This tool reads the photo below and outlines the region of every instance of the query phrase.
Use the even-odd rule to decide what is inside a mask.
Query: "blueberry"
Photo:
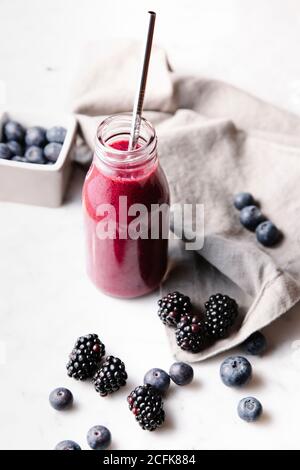
[[[65,440],[60,442],[56,445],[55,450],[81,450],[81,447],[75,442],[71,440]]]
[[[67,389],[62,387],[60,387],[55,389],[50,393],[49,397],[49,401],[52,407],[57,410],[63,410],[70,407],[72,405],[73,401],[73,396],[70,390]]]
[[[246,353],[253,355],[258,355],[262,354],[265,350],[267,346],[267,344],[265,336],[259,331],[258,331],[252,334],[243,342],[241,346]]]
[[[263,410],[263,408],[261,404],[256,398],[252,397],[248,397],[241,399],[238,405],[238,414],[240,418],[248,422],[252,422],[257,420],[261,415]]]
[[[265,220],[265,218],[258,207],[254,205],[250,205],[243,208],[240,213],[240,221],[243,226],[248,229],[252,231],[254,231],[259,224]]]
[[[111,442],[111,434],[109,430],[105,427],[100,425],[96,426],[94,426],[88,431],[87,436],[87,441],[89,446],[94,450],[104,450],[108,448]]]
[[[12,140],[21,143],[23,142],[25,133],[25,130],[21,124],[15,121],[8,121],[4,126],[4,134],[6,138],[7,142]]]
[[[267,246],[272,246],[277,243],[280,239],[281,234],[277,227],[271,222],[269,221],[264,221],[257,226],[256,231],[256,235],[257,239],[262,245]]]
[[[151,385],[162,394],[167,392],[168,389],[170,384],[170,377],[164,370],[157,368],[152,368],[154,369],[150,369],[145,375],[144,378],[144,382],[145,386],[147,384]]]
[[[26,132],[25,138],[25,142],[28,147],[33,146],[43,147],[45,145],[46,141],[46,132],[44,128],[37,126],[29,128]]]
[[[19,162],[23,162],[23,163],[27,162],[26,158],[22,156],[16,155],[12,157],[11,160],[14,161]]]
[[[231,356],[226,358],[221,365],[220,370],[220,375],[223,382],[226,386],[239,386],[243,385],[251,378],[252,374],[252,368],[250,362],[245,358],[241,356]]]
[[[28,148],[25,153],[25,157],[27,162],[39,164],[43,164],[45,163],[45,159],[43,155],[43,151],[40,147],[34,146],[32,146]]]
[[[170,368],[169,374],[171,379],[175,384],[180,385],[186,385],[192,382],[194,374],[193,368],[188,364],[183,362],[178,362],[173,364]]]
[[[50,142],[54,142],[63,144],[64,140],[65,140],[66,132],[67,132],[65,128],[59,126],[55,126],[46,131],[46,136],[48,141]]]
[[[7,146],[8,146],[12,154],[12,155],[16,155],[21,156],[23,155],[23,151],[22,147],[19,142],[12,140],[8,142],[7,141]]]
[[[253,196],[250,193],[246,192],[240,192],[242,193],[237,193],[234,197],[234,205],[236,208],[236,209],[240,210],[247,206],[254,205],[255,203]]]
[[[47,159],[48,160],[54,163],[55,162],[56,162],[58,158],[62,148],[62,145],[58,143],[53,142],[48,144],[47,144],[44,149],[44,155]]]
[[[7,144],[1,143],[0,144],[0,159],[10,159],[12,156],[13,155],[10,149]]]

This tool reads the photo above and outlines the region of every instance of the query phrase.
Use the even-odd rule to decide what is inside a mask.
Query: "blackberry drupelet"
[[[137,416],[136,418],[139,424],[143,430],[153,431],[155,430],[163,424],[165,419],[165,413],[163,409],[161,408],[157,415],[153,418],[149,419],[147,417],[143,417],[142,415]]]
[[[177,326],[176,335],[176,340],[179,347],[184,350],[194,353],[198,352],[205,348],[207,341],[207,339],[203,323],[198,315],[184,315],[181,319]]]
[[[177,291],[169,294],[158,301],[159,308],[158,313],[159,317],[164,324],[175,328],[183,315],[191,312],[192,308],[191,302],[189,297]]]
[[[84,336],[79,337],[76,342],[74,348],[71,353],[67,365],[67,372],[69,376],[77,380],[84,380],[88,378],[93,376],[99,364],[101,359],[105,353],[105,347],[96,334],[89,334]]]
[[[129,408],[135,416],[140,426],[145,430],[153,431],[164,423],[165,415],[163,408],[163,404],[161,394],[157,391],[151,385],[147,384],[145,385],[136,387],[127,398],[129,404]]]
[[[219,293],[215,295],[212,295],[209,299],[205,304],[205,327],[206,333],[210,338],[215,340],[223,338],[227,336],[237,317],[238,313],[238,306],[235,300],[226,295],[225,295]]]
[[[108,356],[105,361],[100,368],[96,373],[93,378],[95,389],[102,397],[104,397],[118,390],[123,386],[126,385],[127,375],[124,364],[119,358],[112,356]]]

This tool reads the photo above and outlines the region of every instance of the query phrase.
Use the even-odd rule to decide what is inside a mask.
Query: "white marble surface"
[[[92,425],[103,424],[110,428],[113,436],[112,449],[134,449],[299,448],[300,324],[298,307],[265,331],[271,347],[264,358],[253,358],[254,378],[250,385],[238,391],[226,388],[220,381],[218,371],[222,356],[195,366],[195,381],[192,386],[180,388],[172,387],[165,405],[168,418],[165,427],[155,434],[141,431],[129,412],[125,401],[126,393],[141,382],[145,371],[154,366],[168,369],[172,361],[164,331],[156,317],[156,294],[138,300],[123,301],[110,298],[98,293],[85,276],[80,194],[84,172],[77,167],[65,206],[57,210],[1,203],[0,262],[0,448],[5,449],[52,449],[60,439],[74,439],[87,449],[85,434]],[[146,8],[156,9],[159,14],[156,40],[168,49],[171,62],[177,70],[200,73],[229,81],[263,98],[300,114],[300,64],[297,59],[300,40],[300,3],[296,0],[213,0],[193,1],[151,1],[47,0],[0,0],[0,80],[6,83],[8,105],[21,108],[63,109],[72,75],[73,63],[82,44],[89,38],[129,36],[138,37],[143,33],[138,21]],[[99,399],[89,384],[75,382],[66,377],[64,365],[74,338],[88,332],[97,332],[106,344],[109,352],[121,356],[127,365],[130,379],[125,390],[108,399]],[[261,400],[265,409],[264,417],[259,423],[248,425],[237,418],[236,409],[238,399],[252,393]],[[66,386],[72,389],[76,404],[74,410],[64,413],[55,412],[48,404],[48,394],[55,386]]]

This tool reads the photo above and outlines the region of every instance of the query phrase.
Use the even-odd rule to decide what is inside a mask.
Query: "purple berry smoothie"
[[[169,204],[169,188],[165,175],[158,162],[155,145],[155,154],[149,164],[149,159],[140,165],[136,165],[133,171],[127,172],[126,163],[128,144],[128,139],[121,138],[105,145],[117,151],[122,164],[120,168],[107,171],[107,166],[99,164],[99,157],[95,154],[92,164],[86,178],[83,189],[83,204],[87,245],[87,269],[89,277],[98,288],[109,295],[125,298],[130,298],[143,295],[158,287],[166,271],[168,240],[160,236],[158,239],[146,238],[131,239],[128,234],[121,236],[119,230],[119,219],[120,211],[119,206],[120,196],[127,196],[127,207],[137,203],[145,205],[150,213],[151,204]],[[100,204],[109,204],[114,207],[117,221],[117,229],[115,238],[100,239],[97,233],[97,224],[105,219],[109,222],[111,215],[107,213],[103,216],[99,214],[98,208]],[[126,213],[127,225],[135,218]]]

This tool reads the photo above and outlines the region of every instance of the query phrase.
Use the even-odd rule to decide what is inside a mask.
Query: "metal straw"
[[[149,21],[148,31],[145,48],[142,65],[141,74],[139,85],[136,96],[133,111],[133,116],[130,137],[128,150],[133,150],[138,142],[140,129],[143,106],[144,99],[149,65],[152,45],[154,30],[156,15],[156,13],[152,11],[148,11],[150,16]]]

